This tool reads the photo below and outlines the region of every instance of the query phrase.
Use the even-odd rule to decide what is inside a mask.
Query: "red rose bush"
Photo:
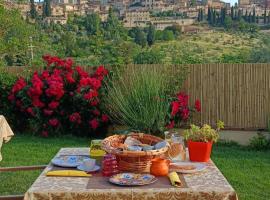
[[[12,89],[8,98],[13,104],[17,111],[22,113],[37,127],[38,127],[36,131],[46,137],[51,134],[60,133],[69,134],[71,133],[79,135],[89,135],[109,121],[109,117],[100,110],[100,100],[102,84],[104,79],[109,71],[102,66],[99,66],[93,74],[89,74],[79,66],[75,66],[72,59],[61,59],[57,57],[49,56],[44,56],[43,58],[47,65],[41,73],[35,72],[29,80],[19,78],[12,88]]]
[[[167,126],[168,129],[174,128],[177,122],[178,123],[184,123],[191,119],[193,113],[196,112],[200,112],[201,110],[201,105],[200,100],[197,99],[194,104],[194,108],[189,105],[189,97],[186,93],[182,92],[181,92],[179,93],[178,93],[171,103],[170,110],[170,121],[168,125]]]

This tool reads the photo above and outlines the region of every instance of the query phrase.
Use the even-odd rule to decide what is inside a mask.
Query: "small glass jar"
[[[186,159],[186,151],[185,147],[184,138],[178,133],[172,133],[170,145],[170,147],[168,151],[168,154],[171,160],[174,161],[185,161]]]
[[[111,176],[115,174],[119,173],[118,166],[118,164],[115,156],[111,154],[106,154],[103,159],[102,164],[102,175],[105,176]]]

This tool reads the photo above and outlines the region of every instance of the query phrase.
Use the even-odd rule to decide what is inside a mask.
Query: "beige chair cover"
[[[4,116],[0,115],[0,161],[2,160],[1,149],[3,143],[7,143],[11,138],[14,134],[6,120]]]

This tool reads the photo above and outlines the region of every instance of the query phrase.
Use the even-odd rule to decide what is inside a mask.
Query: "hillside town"
[[[44,8],[44,4],[48,1],[51,10],[50,15],[43,18],[45,22],[49,23],[66,24],[69,15],[83,16],[92,13],[97,13],[102,21],[106,21],[110,7],[116,12],[126,28],[139,27],[146,27],[150,24],[154,25],[157,30],[163,30],[167,27],[176,24],[183,28],[193,25],[198,19],[198,14],[199,16],[201,11],[203,15],[206,15],[210,8],[218,12],[222,9],[226,9],[226,14],[230,14],[231,10],[231,5],[220,0],[44,0],[46,1],[33,2],[36,11],[39,16],[42,16]],[[239,0],[235,6],[238,10],[233,12],[241,12],[242,15],[256,12],[256,16],[261,19],[265,15],[269,15],[270,9],[270,0]],[[19,3],[12,0],[9,0],[4,2],[6,6],[19,9],[25,19],[30,15],[31,6],[31,2]]]

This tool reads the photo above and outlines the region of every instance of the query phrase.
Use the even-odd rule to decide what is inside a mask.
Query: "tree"
[[[226,15],[226,8],[221,8],[221,14],[220,21],[221,25],[224,25],[224,23]]]
[[[176,24],[173,25],[165,28],[165,30],[169,30],[173,32],[175,37],[177,37],[182,33],[182,29],[180,25]]]
[[[249,13],[248,20],[249,24],[250,23],[252,22],[252,18],[251,13]]]
[[[43,5],[43,17],[47,17],[51,16],[51,0],[44,0]]]
[[[267,23],[270,23],[270,11],[268,12]]]
[[[255,8],[253,8],[253,12],[251,20],[252,23],[255,23],[256,21],[256,13]]]
[[[224,22],[224,27],[228,30],[232,29],[233,25],[233,22],[231,17],[226,16]]]
[[[211,11],[210,7],[208,7],[208,11],[207,18],[208,23],[210,23],[211,17]]]
[[[248,20],[248,11],[246,10],[245,14],[244,19],[247,23]]]
[[[90,35],[97,35],[100,31],[100,23],[101,21],[99,15],[96,13],[90,13],[92,14],[88,14],[85,18],[85,23],[84,25],[87,31]]]
[[[154,25],[151,24],[148,28],[147,35],[147,41],[149,46],[152,46],[154,44],[155,40],[155,29]]]
[[[38,14],[36,10],[36,9],[35,5],[34,0],[30,0],[30,15],[32,19],[36,19],[36,18]]]
[[[166,41],[174,40],[174,36],[173,31],[169,30],[164,30],[163,33],[163,40]]]
[[[134,63],[137,64],[158,64],[162,63],[163,54],[162,56],[161,53],[156,50],[152,49],[150,50],[146,50],[139,53],[134,57]]]
[[[258,25],[259,21],[259,15],[257,15],[256,18],[256,22]]]
[[[146,37],[143,31],[139,29],[136,33],[135,37],[134,42],[142,46],[143,47],[145,47],[147,42]]]
[[[113,11],[112,7],[111,9],[110,7],[108,16],[107,21],[106,23],[105,21],[104,27],[105,31],[105,35],[106,39],[116,39],[116,40],[120,39],[121,34],[125,32],[118,18]]]
[[[266,13],[266,9],[265,7],[264,14],[264,23],[265,25],[267,20],[265,19],[267,18]]]
[[[235,7],[231,6],[231,11],[230,16],[231,14],[231,19],[234,20],[234,8]]]

